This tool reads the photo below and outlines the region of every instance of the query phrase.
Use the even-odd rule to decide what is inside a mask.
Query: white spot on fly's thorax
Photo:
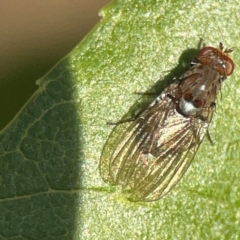
[[[205,91],[206,87],[206,85],[204,84],[202,85],[201,85],[199,89],[202,91]]]

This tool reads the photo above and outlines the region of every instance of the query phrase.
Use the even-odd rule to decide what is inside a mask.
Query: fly
[[[115,185],[120,185],[128,198],[134,201],[151,201],[158,200],[169,192],[183,176],[193,160],[196,153],[206,134],[213,115],[217,95],[221,88],[222,82],[233,73],[234,68],[234,64],[229,54],[233,49],[224,49],[223,45],[220,41],[219,48],[210,47],[210,46],[202,48],[199,53],[197,62],[185,73],[177,79],[170,85],[140,114],[130,124],[119,124],[108,140],[103,151],[100,162],[100,172],[102,177],[105,182]]]

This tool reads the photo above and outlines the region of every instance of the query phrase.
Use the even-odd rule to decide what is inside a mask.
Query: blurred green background
[[[110,2],[110,0],[76,0],[72,1],[64,0],[51,0],[47,1],[35,0],[36,1],[24,0],[20,1],[16,0],[8,1],[0,0],[0,27],[1,31],[0,38],[0,51],[1,55],[0,66],[0,129],[3,129],[6,124],[10,121],[38,87],[34,82],[45,74],[62,58],[71,51],[101,18],[97,14],[103,6]]]

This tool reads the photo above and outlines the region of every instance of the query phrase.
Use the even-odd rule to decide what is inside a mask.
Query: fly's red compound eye
[[[234,69],[234,64],[231,58],[226,54],[230,52],[231,51],[226,51],[224,52],[215,48],[211,47],[204,47],[199,53],[199,60],[202,64],[206,65],[210,65],[215,68],[218,73],[223,76],[228,76],[232,74]]]

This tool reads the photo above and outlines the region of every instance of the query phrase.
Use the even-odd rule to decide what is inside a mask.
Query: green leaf
[[[238,30],[240,23],[238,15],[240,6],[237,1],[195,1],[119,0],[106,7],[102,12],[103,19],[83,41],[47,75],[37,81],[39,89],[22,109],[16,117],[1,134],[0,159],[0,239],[162,239],[240,239],[240,203],[239,199],[240,189],[239,184],[240,180],[239,141],[240,126],[238,122],[240,115],[238,99],[240,85],[238,68],[239,54],[238,44],[239,38]],[[232,57],[235,63],[235,73],[224,83],[210,131],[215,144],[213,147],[206,139],[200,148],[192,165],[185,177],[169,194],[159,201],[148,203],[133,203],[124,198],[121,193],[103,182],[99,174],[98,164],[103,147],[112,129],[106,122],[120,120],[137,101],[139,97],[133,93],[137,91],[159,90],[157,82],[179,76],[195,54],[200,37],[204,39],[207,45],[218,46],[219,41],[223,41],[227,47],[235,47]]]

